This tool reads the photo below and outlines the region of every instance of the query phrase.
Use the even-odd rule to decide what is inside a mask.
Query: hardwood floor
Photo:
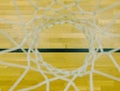
[[[34,15],[35,8],[29,3],[27,2],[30,0],[16,0],[17,5],[18,5],[21,12],[23,18],[19,18],[22,17],[17,15],[19,11],[16,11],[13,1],[15,0],[0,0],[0,48],[14,48],[16,47],[15,43],[13,43],[4,35],[4,31],[6,33],[14,40],[18,43],[18,47],[21,42],[22,42],[26,35],[25,34],[24,27],[18,24],[19,22],[24,21],[26,22],[31,19]],[[78,29],[74,27],[74,25],[67,23],[64,24],[56,24],[51,28],[42,29],[44,30],[39,33],[38,48],[87,48],[89,47],[89,43],[87,37],[84,33],[83,30],[78,30]],[[120,91],[120,70],[117,69],[120,68],[120,52],[116,52],[118,53],[112,53],[112,58],[108,55],[104,54],[102,55],[96,60],[95,65],[95,71],[93,75],[93,77],[94,91]],[[25,70],[25,68],[27,65],[27,56],[24,52],[18,53],[3,53],[2,55],[0,51],[0,91],[10,91],[11,86],[12,86]],[[74,70],[80,67],[84,64],[84,61],[88,53],[84,52],[80,53],[63,52],[46,53],[42,52],[41,54],[43,57],[46,63],[50,64],[57,68],[65,70]],[[120,1],[118,0],[102,0],[100,7],[98,10],[96,17],[96,22],[98,26],[102,29],[104,29],[112,20],[115,15],[120,12]],[[22,80],[16,87],[13,91],[17,91],[20,89],[29,87],[41,83],[39,82],[44,82],[45,78],[38,72],[31,69],[30,69],[27,74]],[[109,36],[103,34],[102,36],[98,33],[95,35],[102,39],[102,47],[105,48],[116,48],[120,47],[120,37]],[[86,75],[82,77],[78,77],[73,81],[80,91],[90,91],[90,75],[86,74],[88,75]],[[68,82],[64,80],[60,79],[50,82],[50,91],[63,91],[65,87],[66,87]],[[89,11],[89,12],[93,11],[98,3],[97,0],[82,0],[80,4],[80,5],[85,11]],[[115,22],[113,26],[108,30],[105,31],[115,33],[120,35],[120,16]],[[72,19],[77,18],[75,17],[82,19],[87,19],[91,22],[94,16],[90,15],[85,15],[77,16],[77,14],[74,16],[70,16],[66,18],[62,19],[64,20],[69,18]],[[28,48],[32,43],[34,36],[30,36],[28,40],[24,43],[23,48]],[[45,7],[50,4],[51,0],[39,0],[38,4]],[[42,86],[29,91],[47,91],[46,88],[46,84],[43,84]],[[37,20],[33,22],[33,23],[26,27],[28,33],[29,33],[32,26],[32,25],[36,25],[39,24],[39,20]],[[119,5],[115,7],[110,9],[105,12],[104,13],[103,8],[107,7],[115,3]],[[66,4],[70,4],[75,0],[62,0],[60,1]],[[59,11],[58,16],[62,16],[64,14],[68,14],[69,12],[65,10],[64,10],[60,12]],[[55,77],[51,74],[46,74],[49,79]],[[62,7],[61,5],[57,4],[52,7],[57,8]],[[45,11],[41,10],[36,15],[40,15],[44,13],[44,12]],[[31,63],[31,67],[36,68],[36,64],[32,62]],[[75,90],[71,85],[68,91],[75,91]],[[16,67],[16,65],[12,66],[11,65],[12,63],[17,65],[18,66],[22,65],[23,68]],[[75,7],[70,8],[74,11],[78,11],[79,10]],[[54,12],[50,11],[46,13],[46,15],[50,15]],[[31,53],[31,57],[35,58],[35,54]],[[91,66],[88,66],[87,69],[89,71],[91,70]],[[73,77],[67,77],[67,79],[71,79]],[[40,21],[45,22],[44,18],[43,21],[42,20]],[[95,44],[95,47],[99,46]],[[5,64],[8,63],[10,64]]]

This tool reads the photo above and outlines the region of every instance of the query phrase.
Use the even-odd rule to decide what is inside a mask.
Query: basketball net
[[[0,19],[0,22],[2,22],[17,25],[15,26],[21,25],[24,29],[20,31],[24,31],[25,36],[20,44],[19,44],[13,39],[5,32],[1,30],[0,31],[1,35],[2,34],[12,42],[16,47],[5,50],[0,52],[0,55],[19,49],[21,49],[26,55],[27,62],[27,66],[20,65],[12,63],[1,61],[0,62],[1,65],[7,65],[7,66],[20,68],[25,70],[21,75],[11,87],[8,91],[14,91],[14,90],[23,79],[25,77],[29,70],[32,70],[38,72],[43,76],[45,80],[37,84],[27,88],[23,88],[18,90],[19,91],[28,91],[33,90],[40,87],[44,85],[46,85],[46,91],[50,91],[50,83],[57,80],[63,80],[67,82],[67,84],[63,90],[64,91],[68,91],[68,90],[71,86],[73,87],[75,91],[81,91],[76,85],[74,81],[77,77],[82,77],[86,75],[90,75],[89,76],[90,91],[94,91],[93,76],[94,73],[96,73],[114,80],[120,81],[120,78],[104,73],[95,69],[95,63],[98,58],[105,54],[109,57],[117,69],[120,71],[120,67],[117,62],[114,58],[112,54],[113,53],[119,50],[120,48],[116,48],[108,52],[104,52],[102,42],[103,41],[102,37],[105,36],[111,37],[110,36],[119,38],[120,36],[119,34],[112,33],[107,31],[108,30],[109,30],[116,20],[120,17],[120,13],[118,13],[108,25],[103,28],[102,28],[97,25],[96,16],[100,13],[102,13],[115,7],[120,5],[120,2],[114,3],[114,4],[104,8],[100,9],[100,6],[101,0],[98,0],[98,4],[96,6],[94,11],[92,12],[85,11],[79,4],[80,2],[81,4],[81,0],[74,0],[74,2],[69,4],[65,4],[59,0],[52,0],[52,2],[46,7],[42,7],[37,4],[39,0],[35,0],[34,3],[32,0],[28,0],[28,4],[29,3],[35,8],[34,15],[29,21],[25,22],[21,15],[20,9],[19,8],[16,2],[16,0],[13,0],[13,3],[16,9],[16,11],[20,20],[20,22],[14,22],[4,19]],[[84,61],[84,64],[78,68],[74,70],[65,70],[57,68],[46,62],[43,60],[42,56],[38,50],[38,43],[40,36],[40,34],[42,30],[51,28],[55,26],[56,25],[66,24],[67,23],[73,25],[78,31],[82,31],[86,37],[88,41],[89,45],[89,52]],[[23,47],[23,46],[26,42],[28,45],[28,51],[26,51]],[[32,67],[31,65],[31,61],[35,63],[37,67],[37,68]],[[63,7],[57,8],[52,7],[56,4],[58,4]],[[44,12],[43,14],[38,15],[38,11],[43,10]],[[55,77],[51,78],[48,78],[47,74],[53,75]],[[35,59],[30,56],[31,52],[35,55]],[[72,7],[76,7],[77,11],[72,10]],[[32,36],[32,40],[29,43],[27,42]],[[62,14],[60,13],[64,10],[67,13]],[[90,70],[87,70],[88,66],[91,66]],[[93,18],[89,18],[90,15]],[[29,30],[28,27],[31,26]],[[52,14],[50,13],[53,12]]]

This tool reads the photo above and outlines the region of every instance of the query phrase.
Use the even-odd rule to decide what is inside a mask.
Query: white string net
[[[24,78],[29,70],[32,70],[40,73],[45,79],[45,80],[37,84],[27,88],[23,88],[17,91],[28,91],[33,90],[40,87],[45,84],[46,84],[46,91],[50,91],[50,83],[54,81],[59,79],[63,80],[67,82],[67,84],[63,90],[64,91],[68,91],[68,90],[71,86],[73,87],[75,91],[82,91],[75,85],[74,80],[78,77],[82,77],[89,74],[90,90],[90,91],[94,91],[93,76],[94,72],[101,75],[115,80],[120,81],[120,78],[109,75],[105,73],[99,71],[94,68],[96,60],[104,54],[108,55],[114,64],[116,68],[120,71],[120,67],[112,55],[112,53],[113,53],[119,50],[120,48],[116,48],[108,52],[104,52],[102,44],[102,38],[103,36],[107,36],[120,37],[120,35],[115,33],[107,32],[118,18],[120,17],[120,13],[118,11],[118,13],[108,25],[103,28],[99,27],[97,24],[96,20],[96,16],[100,13],[104,12],[112,8],[120,5],[120,2],[114,3],[115,4],[109,6],[102,9],[99,8],[101,0],[98,0],[98,4],[96,6],[94,11],[93,12],[89,12],[82,9],[82,7],[78,4],[82,1],[80,0],[73,0],[75,1],[69,4],[65,4],[60,0],[52,0],[52,1],[48,6],[44,7],[39,6],[38,3],[39,0],[35,0],[34,3],[32,0],[28,0],[28,4],[29,2],[35,9],[34,13],[34,17],[27,22],[25,22],[17,5],[16,0],[13,0],[13,3],[16,9],[16,11],[19,17],[20,21],[19,23],[11,21],[4,19],[1,18],[0,21],[5,23],[14,24],[17,26],[19,25],[23,27],[24,34],[27,35],[23,39],[21,43],[19,44],[14,40],[5,32],[1,30],[0,31],[3,35],[11,41],[16,47],[8,49],[9,50],[0,51],[0,55],[13,51],[17,49],[22,49],[23,51],[26,55],[27,62],[27,66],[26,66],[0,61],[0,64],[18,68],[25,69],[25,70],[21,75],[11,87],[8,91],[14,91],[14,90],[17,86]],[[41,31],[45,29],[49,29],[55,25],[65,24],[66,23],[71,24],[76,28],[84,33],[89,43],[89,53],[86,57],[84,61],[84,65],[72,71],[59,69],[54,67],[46,62],[44,60],[40,54],[38,50],[38,43]],[[26,51],[23,47],[24,43],[28,43],[28,51]],[[37,65],[37,69],[31,66],[31,61],[35,63]],[[52,7],[56,4],[58,4],[63,7],[60,8],[54,8]],[[36,14],[41,10],[44,10],[44,14],[40,15]],[[55,77],[52,78],[49,78],[48,79],[47,74],[51,74]],[[71,9],[73,6],[77,8],[78,10],[79,11],[75,11]],[[65,9],[67,13],[64,13],[62,16],[60,12]],[[31,52],[35,54],[35,59],[30,56]],[[91,65],[91,70],[87,71],[87,67]],[[29,44],[28,42],[29,38],[33,38],[32,39]],[[92,16],[91,20],[86,16]],[[81,15],[82,16],[86,17],[83,20],[83,17],[81,19]],[[29,25],[32,28],[28,29]],[[54,12],[51,14],[47,12],[49,12]],[[67,78],[69,77],[73,77],[71,79]],[[95,44],[96,45],[98,46],[96,48]]]

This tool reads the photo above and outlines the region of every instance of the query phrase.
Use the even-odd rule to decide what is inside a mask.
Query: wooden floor
[[[88,41],[82,30],[80,31],[77,29],[71,24],[67,23],[68,24],[56,25],[55,25],[51,28],[46,29],[41,32],[40,34],[38,47],[41,48],[88,48]],[[1,30],[9,34],[17,43],[21,43],[21,42],[25,36],[23,29],[23,27],[8,23],[10,21],[20,22],[21,20],[16,11],[15,7],[13,3],[13,0],[0,0],[0,49],[3,48],[14,48],[15,46],[14,44],[9,41],[3,34]],[[108,55],[103,55],[99,58],[98,58],[95,64],[95,69],[106,74],[113,76],[119,79],[119,81],[106,77],[96,73],[94,73],[93,79],[94,87],[94,91],[120,91],[120,73]],[[15,82],[21,75],[24,71],[24,69],[22,69],[14,67],[7,66],[3,64],[1,64],[1,62],[5,62],[23,65],[27,67],[27,58],[25,53],[6,53],[4,54],[0,54],[0,91],[8,91]],[[71,53],[73,52],[67,53],[62,52],[58,53],[43,53],[45,52],[41,53],[44,59],[47,63],[51,64],[55,67],[62,69],[68,70],[72,70],[76,69],[84,64],[84,59],[87,57],[85,56],[89,53]],[[29,70],[27,74],[21,82],[17,86],[14,91],[24,88],[36,85],[40,82],[44,81],[44,79],[40,73],[35,71]],[[97,23],[99,27],[103,28],[108,24],[109,24],[115,15],[120,12],[120,4],[116,7],[101,13],[97,15]],[[16,0],[19,7],[21,11],[23,19],[26,22],[32,18],[35,9],[34,8],[29,2],[28,4],[28,0]],[[103,48],[116,48],[120,47],[120,37],[112,37],[102,36],[103,40],[102,42]],[[87,75],[83,77],[78,77],[74,81],[74,82],[78,88],[82,91],[90,91],[90,88],[89,75]],[[62,80],[57,80],[50,83],[50,91],[63,91],[65,87],[67,84],[67,82]],[[95,9],[98,0],[83,0],[80,4],[82,8],[86,11],[92,11]],[[115,24],[108,30],[106,31],[114,33],[119,34],[120,34],[120,16],[115,22]],[[117,2],[120,3],[120,1],[118,0],[102,0],[99,11],[108,6]],[[114,53],[111,55],[115,58],[116,62],[119,66],[120,68],[120,53]],[[39,0],[39,4],[44,7],[46,7],[52,0]],[[46,85],[45,85],[30,91],[46,91]],[[76,0],[61,0],[63,3],[67,4],[71,4],[71,3]],[[32,35],[29,40],[25,43],[24,48],[28,48],[28,43],[30,44],[32,39]],[[76,91],[71,86],[68,91]],[[35,64],[31,62],[31,66],[35,68]],[[49,79],[53,77],[53,75],[48,75]],[[55,8],[62,7],[60,6],[56,4]],[[86,18],[86,16],[82,16],[81,15],[81,19]],[[75,7],[71,8],[75,11],[77,11]],[[61,14],[63,14],[67,12],[63,10]],[[39,14],[43,14],[43,11],[40,11]],[[87,18],[91,19],[91,16],[87,16],[88,17]],[[49,12],[48,15],[52,13],[53,12]],[[8,22],[6,20],[10,20]],[[28,28],[31,27],[30,25]]]

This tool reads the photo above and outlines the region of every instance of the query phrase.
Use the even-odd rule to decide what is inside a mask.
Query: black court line
[[[50,52],[48,53],[57,52],[89,52],[89,49],[85,48],[66,48],[68,49],[64,48],[50,48],[42,49],[44,48],[40,49],[39,47],[38,51],[41,52]],[[10,52],[12,53],[19,53],[23,52],[22,49],[18,49],[16,50]],[[112,48],[104,48],[104,50],[103,48],[104,52],[108,52],[114,49]],[[3,51],[8,49],[0,49],[0,51]],[[27,52],[29,50],[27,49],[23,49]],[[120,52],[120,48],[119,50],[115,51],[116,52]],[[100,52],[100,50],[96,51],[99,52]]]

